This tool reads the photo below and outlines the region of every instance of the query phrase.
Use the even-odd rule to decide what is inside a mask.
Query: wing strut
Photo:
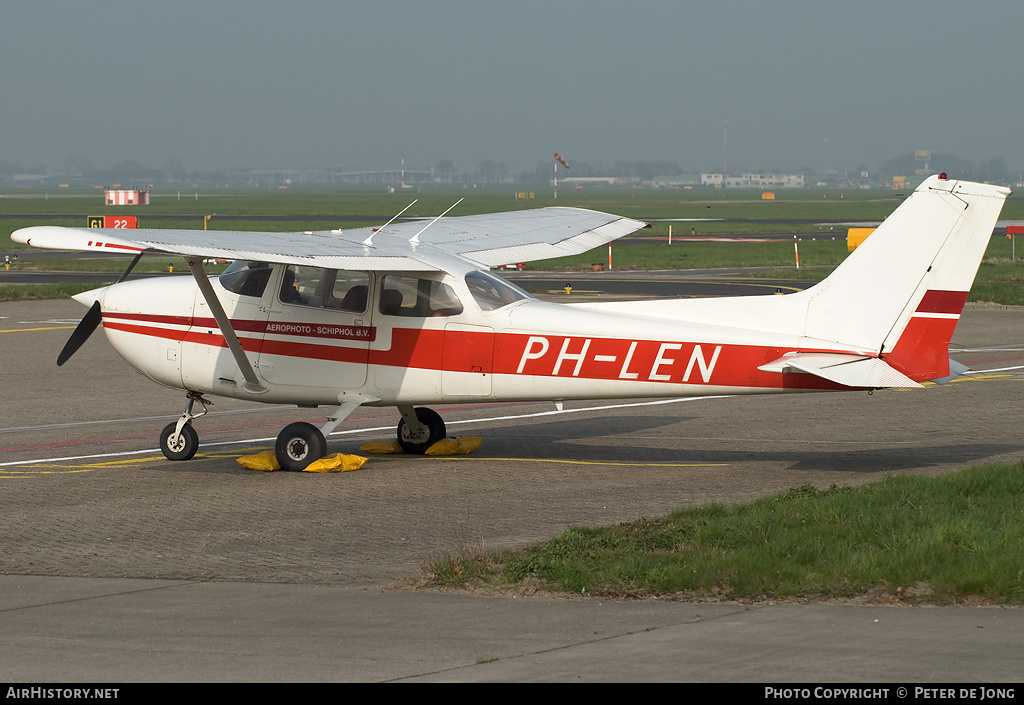
[[[460,198],[460,199],[438,216],[431,221],[423,228],[414,235],[409,241],[412,244],[419,244],[419,235],[421,234],[464,200],[464,198]]]
[[[375,235],[389,225],[419,200],[415,198],[415,200],[394,216],[389,221],[379,228],[375,228],[371,229],[371,234],[363,241],[362,245],[372,247],[372,240]]]
[[[246,382],[242,387],[245,391],[255,394],[261,394],[270,390],[261,385],[245,352],[205,272],[200,258],[186,256],[185,261],[197,283],[202,294],[211,311],[240,370]]]

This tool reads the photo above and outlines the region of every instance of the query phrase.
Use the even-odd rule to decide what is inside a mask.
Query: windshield
[[[520,300],[531,298],[528,293],[501,278],[484,271],[474,271],[466,275],[465,281],[473,297],[482,310],[487,311],[495,310]]]
[[[261,297],[267,285],[272,270],[268,263],[255,261],[236,260],[220,275],[219,280],[222,286],[229,291],[244,296]]]

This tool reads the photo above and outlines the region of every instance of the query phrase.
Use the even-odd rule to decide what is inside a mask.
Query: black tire
[[[160,435],[160,449],[166,458],[173,461],[182,461],[191,459],[197,451],[199,446],[199,439],[197,433],[190,424],[184,424],[178,437],[178,444],[170,445],[170,439],[175,430],[176,422],[172,422],[163,429]]]
[[[408,432],[404,419],[400,420],[397,429],[398,442],[406,453],[413,454],[423,454],[432,444],[446,437],[446,427],[440,415],[432,409],[421,407],[415,409],[418,420],[427,427],[428,431],[426,438],[414,436]]]
[[[323,457],[326,452],[326,441],[321,431],[316,427],[306,422],[297,422],[287,425],[278,436],[275,446],[275,452],[278,462],[282,469],[290,471],[302,471],[311,463]]]

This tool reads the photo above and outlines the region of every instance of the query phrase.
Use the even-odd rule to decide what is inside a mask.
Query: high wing
[[[21,229],[11,235],[15,241],[46,249],[135,253],[150,252],[213,258],[254,260],[340,269],[442,271],[446,254],[485,267],[582,253],[647,226],[640,221],[586,209],[562,207],[551,207],[524,211],[448,218],[437,221],[409,221],[377,228],[362,228],[340,231],[262,232],[150,229],[134,231],[38,226]]]

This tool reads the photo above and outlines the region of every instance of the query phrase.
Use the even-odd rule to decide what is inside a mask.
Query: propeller
[[[57,358],[57,365],[62,366],[85,342],[99,325],[102,319],[102,315],[99,301],[97,300],[92,305],[72,334]],[[133,259],[116,283],[124,282],[144,253],[140,251]]]
[[[98,326],[100,324],[102,316],[99,301],[95,301],[78,325],[72,334],[57,358],[57,365],[61,366],[80,348]]]

